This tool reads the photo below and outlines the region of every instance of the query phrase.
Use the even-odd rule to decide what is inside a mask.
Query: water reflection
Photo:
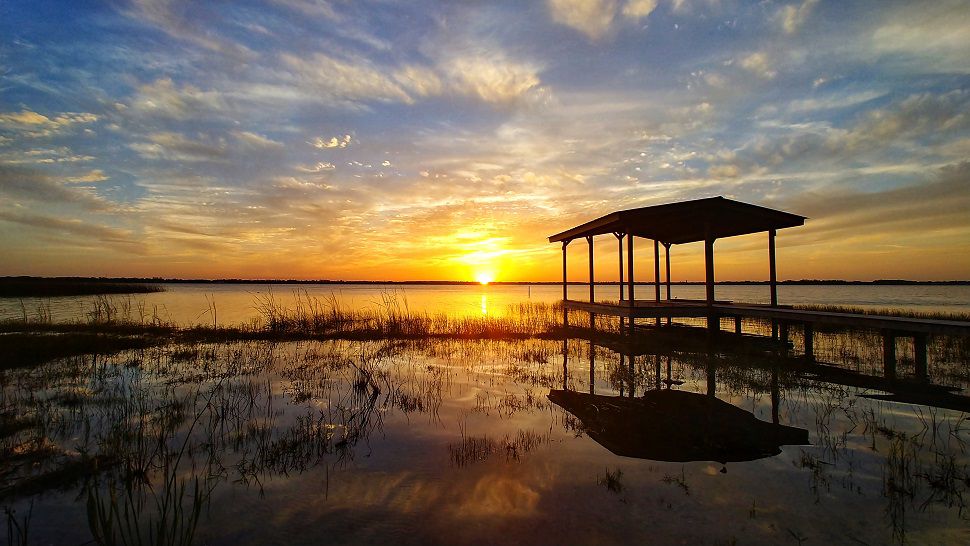
[[[676,541],[777,543],[799,536],[822,542],[954,542],[966,530],[970,426],[965,413],[931,405],[916,406],[875,398],[889,394],[883,377],[753,352],[700,349],[688,343],[645,343],[650,350],[616,350],[584,340],[243,342],[162,346],[105,356],[69,358],[31,369],[3,370],[0,500],[20,523],[33,505],[29,535],[40,542],[163,543],[367,542],[470,543],[519,541],[541,543]],[[925,388],[896,391],[948,401],[959,394]],[[941,378],[958,375],[964,362],[931,369]],[[708,461],[732,464],[728,474]]]
[[[722,463],[754,460],[779,454],[781,445],[808,445],[808,430],[760,421],[750,413],[710,395],[664,389],[646,391],[641,397],[629,398],[581,393],[563,390],[551,390],[548,396],[551,401],[580,419],[583,429],[591,438],[617,455],[668,462],[713,461]]]

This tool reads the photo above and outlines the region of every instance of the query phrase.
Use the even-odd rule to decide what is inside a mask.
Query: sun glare
[[[487,285],[494,280],[494,275],[492,272],[485,271],[476,273],[476,281],[483,285]]]

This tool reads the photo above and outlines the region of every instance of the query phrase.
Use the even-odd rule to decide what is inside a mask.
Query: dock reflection
[[[555,389],[549,391],[548,399],[580,420],[587,435],[616,455],[667,462],[712,461],[724,463],[755,460],[780,454],[782,445],[808,445],[808,430],[759,420],[753,414],[721,400],[712,394],[701,394],[663,388],[649,390],[640,396],[631,397],[602,395]],[[773,408],[772,414],[777,416],[777,410]]]

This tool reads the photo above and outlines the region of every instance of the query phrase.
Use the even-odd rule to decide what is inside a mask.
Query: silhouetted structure
[[[567,390],[551,390],[548,396],[550,400],[579,418],[587,435],[617,455],[661,461],[680,462],[711,460],[723,463],[754,460],[779,454],[781,445],[807,445],[808,430],[761,421],[750,413],[713,396],[674,390],[648,390],[642,397],[631,398],[581,393]]]
[[[789,325],[796,324],[803,326],[805,358],[814,359],[813,335],[816,325],[862,328],[880,331],[883,336],[883,358],[887,378],[896,376],[896,337],[913,337],[916,377],[925,377],[927,372],[927,336],[932,335],[970,335],[970,322],[793,309],[778,304],[775,244],[777,230],[804,225],[805,217],[781,211],[719,197],[715,197],[614,212],[549,237],[549,242],[562,242],[564,321],[568,321],[568,310],[589,311],[591,328],[596,314],[620,317],[621,330],[626,320],[631,332],[637,318],[655,318],[659,326],[661,319],[706,317],[709,331],[720,330],[720,317],[734,318],[736,334],[741,334],[741,318],[769,319],[772,323],[772,336],[787,344]],[[715,300],[714,244],[717,239],[761,232],[768,232],[768,256],[770,305],[763,305]],[[706,298],[702,300],[672,299],[670,287],[670,250],[673,245],[704,241]],[[619,304],[596,302],[595,294],[593,237],[609,233],[617,238],[619,254]],[[575,239],[586,239],[588,246],[589,274],[589,301],[569,300],[567,290],[567,246]],[[634,237],[652,239],[654,254],[654,300],[636,300],[634,276]],[[661,301],[660,245],[664,245],[666,262],[666,299]],[[626,241],[626,290],[624,294],[624,237]]]
[[[566,249],[570,242],[584,237],[589,245],[590,302],[594,302],[594,281],[593,236],[612,233],[619,241],[620,263],[620,300],[623,301],[623,237],[627,238],[627,264],[628,300],[630,308],[636,306],[634,284],[634,237],[652,239],[654,244],[654,268],[655,302],[661,302],[659,245],[664,245],[666,252],[667,301],[671,299],[670,288],[670,249],[672,245],[703,241],[705,245],[706,285],[706,304],[715,304],[714,273],[714,244],[717,239],[761,232],[769,232],[769,264],[771,299],[772,306],[777,306],[777,280],[775,258],[775,237],[778,229],[803,225],[806,217],[719,197],[703,199],[618,211],[549,237],[549,242],[562,242],[563,256],[563,296],[567,301]]]

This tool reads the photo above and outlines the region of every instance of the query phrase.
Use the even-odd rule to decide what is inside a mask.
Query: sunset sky
[[[970,2],[633,0],[463,2],[283,0],[248,2],[6,0],[0,3],[0,275],[52,275],[359,279],[558,280],[561,250],[545,237],[614,210],[719,195],[809,216],[805,226],[778,233],[780,278],[970,279]],[[763,279],[767,276],[766,236],[762,234],[717,242],[718,280]],[[673,279],[702,279],[702,244],[673,247]],[[599,278],[616,279],[616,239],[608,235],[596,247]],[[585,241],[570,245],[571,277],[585,280]],[[639,279],[652,276],[650,243],[640,241]]]

